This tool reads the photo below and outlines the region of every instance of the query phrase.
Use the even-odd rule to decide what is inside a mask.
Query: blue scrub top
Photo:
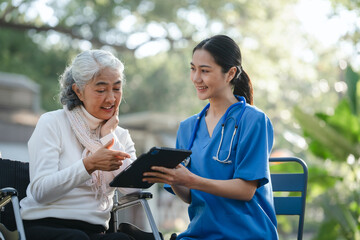
[[[260,110],[253,106],[247,104],[234,140],[230,158],[231,164],[221,163],[213,159],[217,152],[221,136],[222,118],[214,129],[212,137],[209,136],[204,116],[200,120],[200,124],[192,148],[191,160],[188,169],[195,174],[206,178],[222,180],[240,178],[247,181],[258,180],[259,184],[254,196],[249,202],[221,197],[200,191],[191,189],[191,203],[188,209],[190,223],[186,231],[180,234],[177,239],[239,239],[243,240],[248,239],[278,239],[276,227],[277,223],[273,203],[272,187],[270,183],[270,174],[268,160],[273,144],[273,129],[269,118]],[[226,122],[222,146],[219,155],[219,160],[224,160],[228,156],[230,143],[236,121],[240,114],[242,106],[240,105],[229,112]],[[188,146],[198,114],[182,121],[178,131],[176,147],[185,150]]]

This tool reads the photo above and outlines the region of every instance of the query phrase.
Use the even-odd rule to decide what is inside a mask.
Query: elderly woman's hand
[[[113,116],[109,119],[106,122],[101,128],[100,135],[101,133],[101,137],[103,137],[114,131],[115,131],[116,127],[118,126],[119,120],[118,116],[119,112],[119,108],[118,107],[115,111]]]
[[[121,151],[111,150],[111,146],[112,147],[114,143],[114,139],[110,141],[105,145],[99,149],[93,154],[90,156],[83,159],[83,162],[85,167],[89,174],[90,174],[96,170],[111,171],[119,169],[122,164],[122,161],[126,159],[131,157],[130,155],[126,153]]]

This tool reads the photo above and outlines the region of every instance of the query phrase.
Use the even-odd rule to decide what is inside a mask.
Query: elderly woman
[[[122,86],[124,82],[123,63],[109,52],[101,50],[90,50],[83,52],[76,57],[60,78],[61,91],[60,96],[63,109],[46,113],[41,116],[33,133],[28,143],[30,158],[30,183],[27,189],[27,196],[21,202],[21,212],[24,223],[27,238],[39,240],[44,239],[133,239],[123,233],[104,234],[108,227],[113,200],[114,188],[109,187],[109,182],[121,171],[135,159],[135,148],[128,131],[118,126],[118,110],[122,97]]]

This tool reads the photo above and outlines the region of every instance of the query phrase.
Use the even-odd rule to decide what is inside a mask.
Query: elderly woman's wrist
[[[95,166],[91,161],[91,156],[84,158],[83,161],[84,166],[88,173],[90,174],[96,170],[95,167]]]
[[[100,137],[102,138],[106,136],[112,132],[109,130],[102,130],[100,133]]]
[[[114,138],[114,134],[111,132],[106,135],[102,136],[101,136],[100,140],[103,145],[107,144],[108,142]]]

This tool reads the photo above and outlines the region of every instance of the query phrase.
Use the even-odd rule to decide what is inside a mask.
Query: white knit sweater
[[[115,188],[108,187],[106,194],[109,201],[100,202],[100,200],[95,198],[95,194],[92,190],[85,182],[91,178],[84,166],[81,156],[84,149],[78,141],[72,130],[64,110],[58,110],[46,113],[41,116],[33,133],[28,143],[29,154],[30,158],[30,183],[27,189],[27,197],[20,201],[22,218],[28,220],[50,217],[85,221],[94,224],[100,224],[107,228],[113,201],[112,200]],[[105,178],[107,185],[115,176],[132,162],[136,157],[134,144],[127,130],[117,126],[116,131],[100,139],[102,144],[106,144],[112,138],[116,139],[112,149],[123,151],[131,155],[131,159],[125,159],[120,169],[112,172],[105,172]],[[96,129],[102,120],[94,117],[84,110],[91,129]],[[133,191],[132,189],[120,189],[124,194]]]

